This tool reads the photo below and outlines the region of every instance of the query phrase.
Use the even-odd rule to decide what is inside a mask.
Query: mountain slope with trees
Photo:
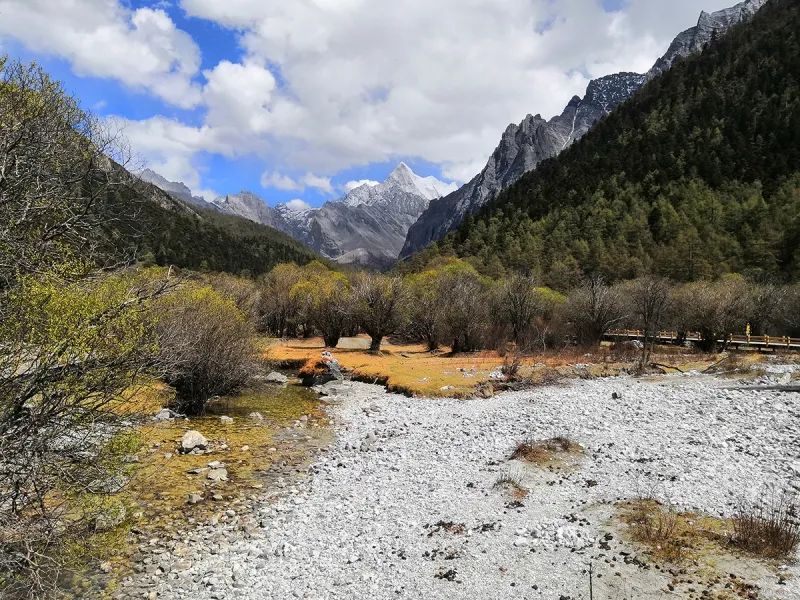
[[[738,272],[757,277],[796,278],[800,273],[800,129],[800,5],[786,0],[770,0],[749,24],[737,26],[723,38],[713,41],[703,53],[678,62],[673,68],[645,85],[638,94],[607,117],[589,134],[558,157],[544,162],[438,245],[416,259],[421,263],[440,251],[468,258],[482,270],[496,274],[509,270],[532,273],[558,289],[570,287],[585,272],[597,272],[614,279],[631,278],[650,271],[684,281],[712,277],[728,272]]]
[[[241,217],[223,214],[212,209],[186,205],[147,184],[137,184],[120,191],[108,206],[112,214],[130,214],[132,204],[135,208],[131,217],[117,224],[115,236],[121,237],[121,247],[126,248],[127,254],[147,264],[242,274],[258,275],[267,272],[278,263],[292,261],[304,264],[318,257],[313,251],[287,235],[272,228]],[[160,197],[158,202],[147,199],[148,194]]]

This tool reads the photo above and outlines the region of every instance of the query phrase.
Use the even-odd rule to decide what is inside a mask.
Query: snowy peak
[[[422,177],[418,175],[405,163],[401,162],[390,174],[384,182],[377,185],[364,184],[350,191],[341,201],[347,205],[353,207],[361,205],[378,206],[378,205],[391,207],[392,202],[400,195],[404,194],[418,197],[427,202],[441,197],[455,190],[455,184],[443,182],[432,176]]]

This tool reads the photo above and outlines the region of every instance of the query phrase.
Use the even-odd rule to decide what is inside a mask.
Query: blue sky
[[[382,180],[402,159],[418,173],[460,184],[479,171],[508,123],[520,121],[527,113],[557,114],[573,94],[582,94],[590,78],[621,70],[646,70],[679,31],[693,24],[700,9],[692,0],[507,0],[501,12],[493,0],[481,0],[465,5],[458,0],[405,0],[377,5],[366,0],[293,0],[284,4],[254,0],[73,0],[70,4],[48,0],[0,0],[0,44],[4,52],[24,60],[37,60],[88,108],[122,127],[141,163],[174,180],[182,180],[207,198],[248,188],[274,203],[300,198],[314,206],[342,195],[350,181]],[[728,5],[729,0],[706,0],[709,11]]]

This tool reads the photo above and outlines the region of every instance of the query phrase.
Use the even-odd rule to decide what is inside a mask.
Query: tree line
[[[453,353],[502,348],[511,342],[521,351],[542,351],[576,343],[590,347],[596,345],[613,329],[638,329],[652,346],[659,331],[669,329],[678,333],[677,343],[684,342],[689,333],[700,333],[702,349],[714,350],[736,333],[787,335],[800,333],[800,285],[760,283],[736,274],[717,279],[683,283],[656,276],[646,276],[612,284],[599,273],[583,278],[567,292],[555,291],[530,276],[517,274],[495,280],[483,275],[466,260],[451,258],[437,258],[419,272],[406,274],[342,273],[313,262],[303,267],[283,263],[255,283],[253,293],[258,299],[254,306],[256,328],[269,335],[280,337],[322,336],[326,345],[334,348],[341,337],[363,332],[371,337],[371,350],[379,351],[382,340],[388,336],[425,344],[430,351],[444,346]]]

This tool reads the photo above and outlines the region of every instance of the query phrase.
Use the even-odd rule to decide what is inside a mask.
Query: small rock
[[[266,376],[265,381],[269,383],[284,385],[288,383],[288,377],[278,372],[271,372]]]
[[[199,503],[203,500],[203,496],[201,494],[197,493],[192,493],[188,495],[187,499],[187,503],[191,505],[194,505]]]
[[[210,480],[216,482],[222,482],[228,480],[228,471],[224,468],[217,468],[215,469],[210,469],[206,476]]]
[[[208,445],[208,440],[199,432],[195,430],[189,430],[184,435],[181,441],[181,452],[187,453],[197,449],[205,450]]]
[[[228,416],[220,416],[220,422],[225,425],[232,424],[234,420],[234,419]]]
[[[160,410],[157,414],[153,416],[153,421],[169,421],[173,419],[172,411],[166,408]]]

